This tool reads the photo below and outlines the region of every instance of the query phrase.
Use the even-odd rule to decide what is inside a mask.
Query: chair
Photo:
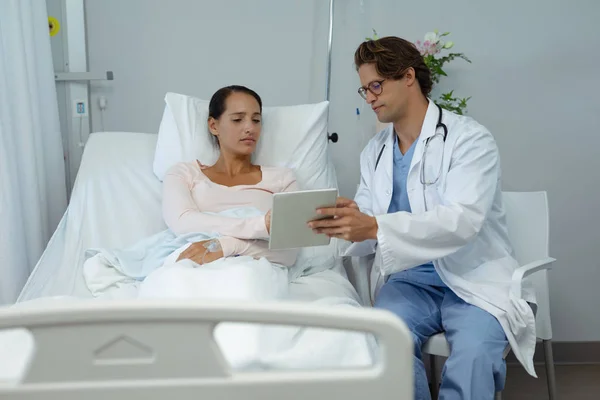
[[[521,284],[526,277],[534,286],[537,300],[536,319],[536,336],[542,341],[545,357],[548,391],[550,400],[556,399],[556,383],[551,341],[552,337],[547,276],[547,270],[551,268],[551,263],[556,260],[549,257],[549,226],[547,192],[503,192],[503,200],[506,214],[509,236],[513,246],[517,260],[521,266],[513,273],[513,283],[520,293]],[[435,397],[439,388],[436,365],[436,356],[448,357],[451,353],[443,332],[432,337],[423,345],[422,352],[430,355],[431,367],[431,384]],[[511,350],[509,346],[504,353],[505,358]],[[501,392],[496,394],[496,400],[501,399]]]

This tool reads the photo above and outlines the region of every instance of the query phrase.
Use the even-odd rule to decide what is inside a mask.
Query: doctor
[[[517,357],[531,375],[535,376],[532,358],[536,339],[533,313],[526,301],[535,302],[533,293],[529,288],[524,300],[513,296],[510,290],[512,272],[518,267],[508,238],[500,187],[501,173],[499,155],[494,138],[486,128],[471,118],[444,111],[428,98],[432,85],[430,73],[419,52],[410,42],[394,36],[362,43],[355,53],[355,62],[362,86],[357,90],[375,112],[379,121],[391,124],[372,139],[361,154],[361,182],[354,201],[340,197],[336,208],[318,210],[323,214],[337,218],[310,222],[311,227],[318,232],[337,238],[340,255],[349,256],[375,255],[374,271],[379,276],[374,306],[389,310],[402,318],[412,332],[415,345],[415,393],[417,399],[430,399],[426,374],[421,357],[421,346],[434,334],[445,331],[452,353],[444,366],[439,399],[494,399],[494,393],[503,389],[506,371],[503,353],[509,343]]]

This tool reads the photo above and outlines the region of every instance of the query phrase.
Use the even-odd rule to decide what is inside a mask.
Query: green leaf
[[[456,113],[462,115],[467,112],[467,101],[471,98],[469,97],[460,99],[454,97],[454,90],[449,91],[449,92],[441,94],[438,100],[434,101],[435,103],[441,105],[439,106],[443,108]]]
[[[448,55],[451,59],[452,60],[455,58],[461,58],[466,61],[470,63],[471,63],[471,60],[468,58],[462,53],[452,53]]]
[[[436,69],[436,73],[438,73],[440,75],[447,76],[447,74],[442,70],[441,66],[436,66],[435,71]]]
[[[441,97],[446,101],[451,101],[453,97],[453,91],[449,91],[451,92],[441,94]]]

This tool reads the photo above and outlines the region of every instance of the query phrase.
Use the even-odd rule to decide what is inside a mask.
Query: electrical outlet
[[[76,118],[80,118],[87,117],[88,115],[88,105],[86,100],[75,100],[73,103],[73,116]]]

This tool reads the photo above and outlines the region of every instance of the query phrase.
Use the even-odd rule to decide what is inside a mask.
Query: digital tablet
[[[335,207],[338,193],[337,189],[318,189],[274,194],[271,218],[269,249],[276,250],[328,245],[330,241],[329,237],[323,234],[317,234],[308,226],[308,222],[317,219],[327,218],[316,213],[317,208]]]

